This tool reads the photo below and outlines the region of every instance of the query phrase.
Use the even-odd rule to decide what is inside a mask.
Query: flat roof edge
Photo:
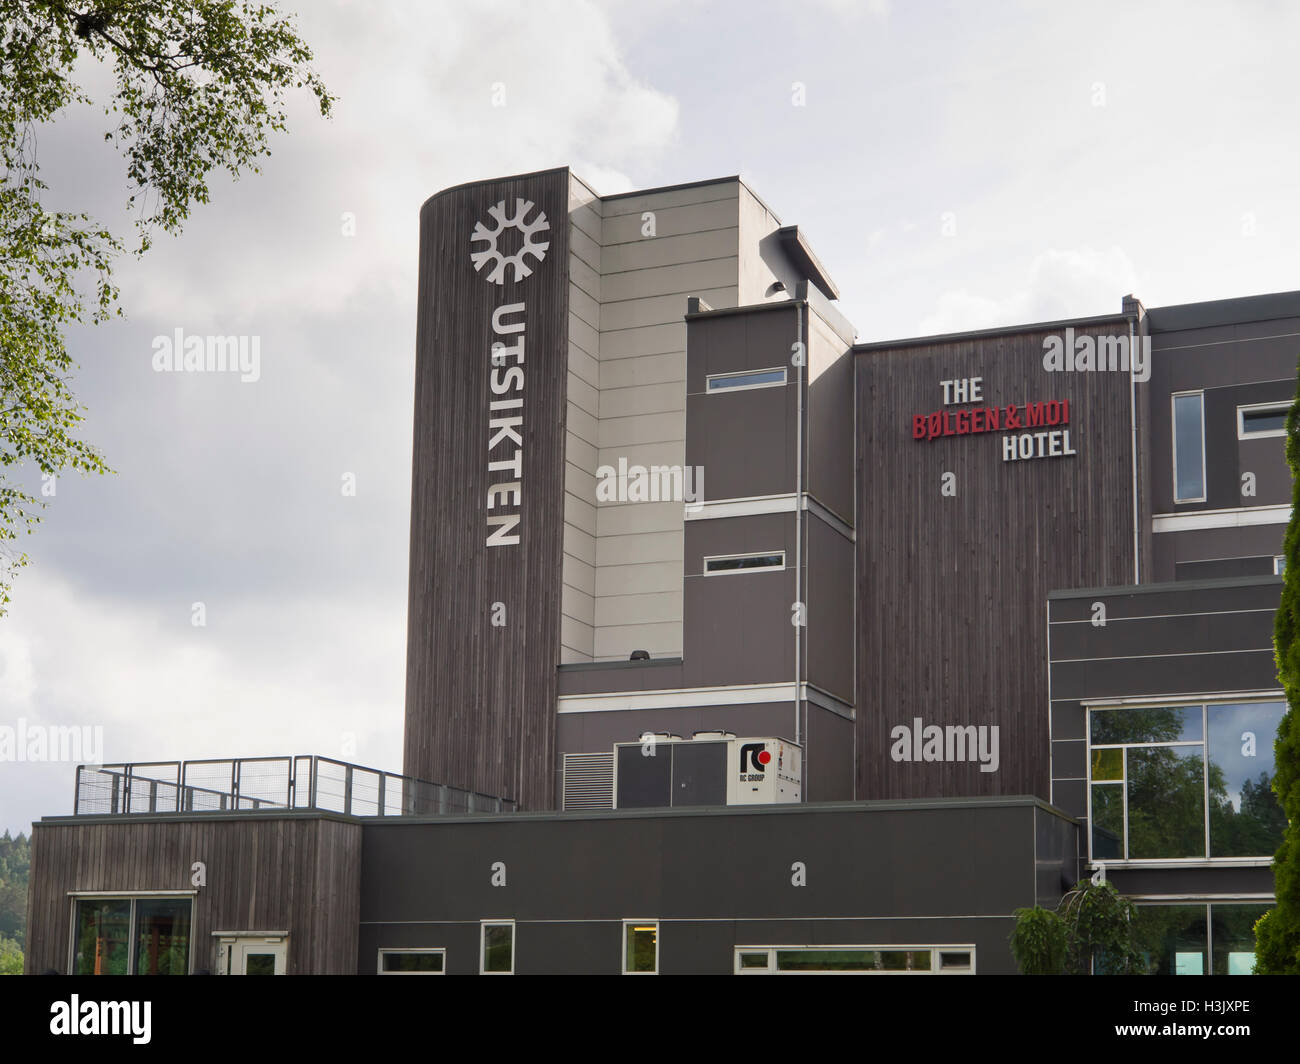
[[[905,347],[957,342],[968,339],[976,339],[1027,332],[1034,332],[1073,327],[1096,325],[1114,322],[1135,320],[1135,315],[1120,313],[1005,326],[883,341],[860,342],[853,345],[853,352],[864,352],[881,351]]]
[[[1285,577],[1278,575],[1264,575],[1260,576],[1211,578],[1199,580],[1174,581],[1075,589],[1061,589],[1049,591],[1047,597],[1049,601],[1103,595],[1121,595],[1167,593],[1178,591],[1190,591],[1234,587],[1250,587],[1270,585],[1281,586]]]
[[[960,798],[886,799],[854,801],[797,803],[755,806],[667,807],[626,809],[563,811],[528,811],[509,814],[483,814],[448,816],[365,818],[364,824],[395,826],[412,823],[434,824],[476,821],[517,822],[629,819],[773,815],[781,816],[823,813],[904,812],[914,810],[953,810],[987,808],[1036,808],[1074,824],[1079,823],[1075,818],[1044,800],[1032,795],[982,796]]]
[[[740,184],[744,183],[739,175],[727,175],[714,178],[631,190],[626,192],[603,195],[599,197],[602,202],[688,189],[735,182]],[[592,188],[591,184],[579,175],[574,175],[579,177],[587,187]]]

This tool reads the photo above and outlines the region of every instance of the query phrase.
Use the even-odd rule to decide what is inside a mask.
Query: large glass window
[[[1255,958],[1254,925],[1271,906],[1255,904],[1216,904],[1211,905],[1212,973],[1216,975],[1245,975],[1252,974]]]
[[[1134,929],[1139,949],[1145,958],[1148,974],[1183,975],[1247,975],[1252,973],[1255,959],[1254,924],[1271,906],[1257,903],[1214,903],[1207,904],[1137,905]]]
[[[1091,853],[1094,860],[1143,860],[1271,856],[1280,844],[1286,820],[1272,790],[1274,740],[1285,706],[1282,701],[1188,706],[1090,710],[1089,776],[1091,804]]]
[[[128,899],[78,900],[75,936],[75,948],[72,975],[128,975],[131,912],[132,902]]]
[[[640,973],[647,974],[657,974],[657,938],[658,926],[656,921],[642,921],[624,921],[624,974]]]
[[[1196,502],[1206,500],[1203,393],[1197,392],[1173,395],[1173,432],[1175,502]]]
[[[1287,821],[1271,785],[1275,769],[1274,752],[1275,736],[1286,707],[1284,702],[1216,705],[1208,707],[1208,739],[1211,853],[1215,856],[1258,856],[1274,854],[1281,842]]]
[[[168,898],[164,899],[136,899],[136,937],[135,974],[168,975],[188,975],[190,935],[191,900]]]
[[[72,975],[122,975],[126,974],[185,975],[189,970],[192,900],[188,898],[139,897],[109,899],[77,899],[75,911]]]

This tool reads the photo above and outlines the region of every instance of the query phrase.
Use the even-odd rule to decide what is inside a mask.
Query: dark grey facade
[[[800,806],[774,810],[640,811],[581,816],[518,816],[468,822],[366,825],[358,971],[373,971],[379,949],[445,948],[449,974],[478,972],[480,921],[508,917],[515,922],[515,974],[620,974],[623,924],[626,919],[657,923],[659,974],[730,974],[739,948],[851,944],[880,947],[964,946],[973,949],[977,973],[1015,973],[1007,941],[1015,907],[1055,904],[1076,876],[1076,827],[1070,819],[1032,799],[993,800]],[[494,868],[502,869],[503,886],[492,886]],[[794,885],[800,867],[806,885]]]
[[[1254,812],[1242,806],[1241,783],[1272,772],[1272,735],[1254,734],[1279,716],[1285,699],[1276,677],[1272,636],[1282,579],[1269,576],[1236,580],[1215,580],[1056,592],[1048,602],[1052,703],[1052,803],[1081,822],[1084,858],[1107,865],[1110,876],[1125,893],[1166,897],[1180,894],[1268,899],[1272,891],[1271,855],[1280,841],[1275,827],[1286,820],[1268,790],[1258,795],[1265,803]],[[1137,801],[1155,802],[1158,796],[1138,794],[1144,771],[1153,779],[1162,766],[1128,764],[1123,784],[1105,782],[1117,774],[1089,761],[1114,746],[1098,726],[1089,731],[1089,713],[1171,714],[1182,709],[1194,716],[1202,705],[1210,715],[1231,712],[1245,723],[1226,730],[1216,750],[1212,719],[1208,736],[1194,726],[1187,734],[1208,744],[1209,777],[1205,794],[1192,796],[1206,814],[1211,834],[1208,846],[1200,839],[1178,854],[1167,848],[1124,853],[1107,827],[1092,833],[1090,792],[1127,790],[1130,818]],[[1247,816],[1265,843],[1250,850],[1238,845],[1217,848],[1215,805],[1233,819]],[[1182,812],[1166,791],[1151,812],[1170,819]],[[1133,750],[1196,751],[1196,747],[1124,746],[1130,763]],[[1145,723],[1152,741],[1167,737],[1158,720]],[[1225,757],[1246,767],[1245,781],[1233,778]]]
[[[833,946],[874,956],[875,970],[1014,971],[1007,943],[1015,908],[1054,904],[1079,877],[1101,873],[1138,901],[1153,971],[1249,971],[1255,917],[1272,899],[1271,857],[1283,822],[1269,788],[1273,737],[1283,706],[1270,642],[1292,489],[1280,419],[1296,390],[1300,292],[1147,310],[1131,295],[1110,315],[862,345],[833,303],[837,291],[797,227],[784,225],[737,177],[601,199],[565,169],[463,186],[434,196],[422,210],[405,758],[407,775],[519,801],[519,815],[358,818],[359,848],[332,908],[286,913],[298,942],[324,943],[313,922],[334,911],[344,927],[297,969],[374,972],[389,954],[456,974],[504,964],[520,973],[623,972],[635,931],[660,973],[718,973],[811,963]],[[200,819],[101,821],[105,859],[87,864],[77,856],[86,816],[38,826],[31,913],[46,926],[29,966],[57,968],[67,937],[68,892],[172,890]],[[738,806],[727,744],[738,736],[800,751],[800,778],[791,805]],[[496,248],[535,267],[491,280],[498,259],[474,260],[476,226],[496,203],[515,204]],[[678,745],[651,764],[626,747],[650,733]],[[521,255],[541,211],[549,221],[547,254]],[[308,852],[295,894],[321,879]],[[772,780],[752,751],[745,782]],[[656,494],[633,492],[634,468],[648,473]],[[493,454],[519,435],[522,458]],[[196,891],[194,906],[231,906]]]

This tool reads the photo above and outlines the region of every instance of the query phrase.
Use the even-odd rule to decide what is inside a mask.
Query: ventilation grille
[[[563,765],[563,810],[584,810],[609,809],[613,808],[614,756],[612,751],[600,753],[565,753]]]

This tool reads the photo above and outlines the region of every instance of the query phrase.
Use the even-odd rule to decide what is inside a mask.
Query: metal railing
[[[229,812],[282,809],[327,811],[365,817],[418,816],[514,812],[514,801],[390,773],[316,755],[285,756],[77,766],[74,815],[89,815],[179,812]]]

